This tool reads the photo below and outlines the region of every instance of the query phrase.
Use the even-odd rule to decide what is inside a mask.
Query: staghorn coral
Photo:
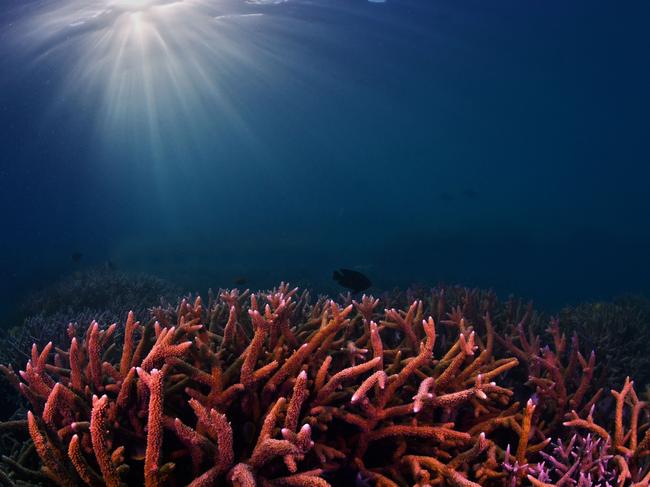
[[[647,460],[650,455],[650,432],[648,421],[650,413],[647,403],[640,401],[628,377],[620,391],[612,390],[611,394],[615,401],[615,410],[611,424],[598,424],[594,419],[594,404],[584,418],[573,410],[562,425],[574,432],[564,447],[561,439],[558,439],[551,452],[541,452],[544,461],[530,467],[528,479],[536,487],[571,485],[586,486],[631,485],[635,487],[647,486],[650,482],[650,467]]]
[[[578,334],[574,332],[570,344],[560,326],[560,318],[552,318],[546,331],[550,337],[550,345],[546,345],[540,335],[533,332],[534,326],[527,327],[527,316],[522,321],[510,327],[511,332],[499,338],[500,343],[515,356],[519,358],[528,378],[526,385],[534,390],[532,397],[534,408],[529,429],[525,436],[540,440],[533,452],[540,454],[512,457],[507,449],[503,464],[510,485],[520,485],[524,476],[535,486],[574,485],[586,486],[607,485],[648,485],[650,474],[648,470],[648,432],[650,413],[647,403],[639,400],[628,377],[621,392],[612,389],[610,399],[601,385],[612,381],[602,374],[605,369],[600,367],[601,376],[596,380],[596,353],[593,349],[587,357],[581,353]],[[548,452],[551,437],[556,439],[553,451]],[[630,420],[627,432],[625,425],[626,417]],[[644,435],[646,443],[636,441]],[[524,438],[520,432],[519,442]]]
[[[550,336],[551,345],[543,345],[541,337],[526,329],[527,317],[512,327],[512,332],[499,340],[507,350],[520,360],[527,375],[526,385],[534,390],[537,412],[546,424],[545,428],[546,434],[553,434],[569,411],[574,410],[587,411],[602,395],[604,389],[595,387],[600,381],[596,381],[594,376],[596,359],[595,351],[591,351],[587,358],[581,353],[578,336],[574,334],[569,345],[566,335],[561,331],[559,319],[551,318],[547,332]]]
[[[22,364],[29,359],[29,351],[33,342],[42,347],[51,341],[55,346],[64,346],[67,342],[66,330],[69,323],[89,323],[94,320],[104,323],[120,322],[131,309],[140,316],[149,317],[149,308],[160,305],[162,299],[174,299],[180,293],[178,289],[164,280],[145,274],[132,274],[100,268],[94,268],[69,276],[34,294],[21,307],[21,313],[25,316],[20,324],[7,330],[0,330],[0,363]],[[0,382],[0,420],[8,419],[21,405],[18,397],[8,392],[5,382]]]
[[[123,326],[68,326],[69,347],[34,346],[25,369],[17,373],[4,366],[3,371],[30,404],[28,416],[12,426],[28,430],[32,445],[25,451],[15,447],[3,460],[10,470],[0,482],[98,486],[145,485],[325,486],[329,485],[450,486],[588,485],[590,470],[572,470],[568,479],[560,466],[576,451],[598,451],[600,464],[611,470],[602,479],[617,478],[616,485],[648,486],[648,404],[639,400],[630,381],[612,395],[613,410],[587,380],[596,359],[582,357],[577,340],[568,347],[555,319],[549,327],[552,345],[547,347],[536,333],[541,329],[539,315],[512,300],[501,306],[492,294],[461,289],[439,290],[403,306],[404,295],[382,301],[364,295],[358,302],[344,295],[344,306],[321,297],[312,304],[309,295],[283,285],[271,291],[254,295],[224,290],[204,304],[201,299],[183,300],[177,308],[161,307],[151,310],[155,321],[139,323],[131,312]],[[563,448],[575,434],[588,436],[595,447],[578,440]]]
[[[637,385],[642,388],[650,384],[650,356],[647,352],[647,344],[650,337],[650,300],[640,296],[620,297],[612,302],[585,303],[563,309],[560,313],[560,319],[566,329],[577,333],[589,347],[599,351],[601,367],[606,370],[601,372],[607,379],[609,387],[614,387],[623,382],[626,376],[633,376]]]
[[[561,439],[554,444],[552,452],[541,452],[544,460],[530,468],[530,481],[535,484],[541,482],[546,484],[563,482],[569,484],[591,485],[601,487],[615,484],[616,479],[615,475],[616,467],[613,461],[614,456],[608,453],[611,447],[609,440],[594,437],[589,433],[585,435],[575,434],[565,446]]]
[[[150,307],[160,306],[161,301],[174,298],[179,295],[179,290],[169,283],[156,277],[145,274],[131,274],[103,269],[90,269],[67,277],[33,295],[21,306],[24,319],[20,325],[0,332],[0,363],[22,363],[29,359],[29,350],[34,342],[40,347],[51,341],[56,345],[64,345],[67,339],[66,330],[69,323],[89,323],[94,320],[104,323],[120,322],[129,311],[133,311],[140,316],[148,316]]]
[[[243,485],[323,485],[335,479],[346,460],[365,477],[408,474],[413,467],[393,454],[404,449],[406,439],[413,440],[414,447],[403,452],[421,456],[432,446],[453,458],[472,448],[474,440],[468,432],[453,427],[456,413],[479,418],[484,414],[471,401],[481,401],[486,411],[506,400],[511,392],[490,382],[497,365],[469,325],[454,331],[457,337],[438,363],[433,361],[436,337],[434,320],[423,318],[421,302],[412,304],[406,314],[390,309],[375,323],[373,309],[366,309],[366,319],[351,305],[344,308],[328,300],[307,306],[305,297],[283,286],[264,296],[251,295],[249,306],[237,292],[223,293],[220,300],[205,308],[200,299],[182,302],[175,314],[163,308],[154,311],[157,323],[140,325],[130,313],[117,346],[116,324],[103,329],[94,321],[85,331],[70,325],[68,350],[34,346],[26,369],[12,378],[31,405],[28,421],[30,434],[48,477],[61,485],[95,484],[100,477],[108,485],[132,484],[159,485],[165,481],[209,486],[217,481]],[[396,347],[384,347],[382,335],[395,331],[408,337]],[[355,431],[354,449],[343,441],[344,430]],[[430,468],[426,454],[420,462],[424,469]],[[389,459],[393,473],[381,466]],[[385,458],[388,444],[393,452]],[[367,299],[356,308],[368,306]]]

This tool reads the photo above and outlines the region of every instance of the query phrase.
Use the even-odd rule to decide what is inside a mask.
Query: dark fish
[[[247,279],[244,277],[238,277],[233,280],[233,282],[234,284],[240,286],[244,285],[247,283]]]
[[[369,278],[360,272],[348,269],[340,269],[333,272],[333,279],[342,286],[356,293],[364,291],[373,285]]]
[[[80,252],[74,252],[71,256],[73,262],[76,263],[80,262],[83,256],[84,255]]]
[[[468,198],[471,199],[475,199],[478,195],[477,191],[474,190],[470,188],[463,190],[463,195]]]

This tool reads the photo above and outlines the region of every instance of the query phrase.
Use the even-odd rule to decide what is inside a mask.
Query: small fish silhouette
[[[333,279],[342,286],[356,293],[364,291],[373,285],[369,278],[360,272],[349,269],[340,269],[333,272]]]
[[[248,280],[245,277],[242,276],[235,278],[233,281],[234,284],[238,286],[242,286],[246,284]]]
[[[73,254],[72,252],[71,258],[74,263],[79,263],[81,260],[83,256],[83,253],[79,252],[74,252]]]

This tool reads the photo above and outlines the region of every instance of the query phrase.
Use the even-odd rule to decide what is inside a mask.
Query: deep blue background
[[[574,302],[650,290],[649,114],[650,110],[650,6],[649,2],[396,0],[375,4],[357,0],[332,0],[303,5],[298,1],[262,8],[272,21],[260,23],[241,44],[243,51],[263,41],[265,55],[277,60],[277,72],[253,81],[244,69],[230,78],[227,91],[248,130],[244,135],[221,120],[214,131],[208,118],[196,135],[202,150],[168,154],[154,162],[146,151],[98,143],[93,106],[60,92],[69,67],[65,57],[33,64],[11,40],[20,35],[21,21],[42,3],[4,2],[5,14],[0,14],[0,270],[0,310],[8,317],[14,304],[30,292],[72,271],[71,253],[83,251],[82,265],[91,266],[110,260],[121,269],[155,273],[196,291],[230,284],[243,275],[252,287],[269,286],[283,279],[328,290],[334,267],[356,267],[367,273],[380,289],[419,283],[457,282],[530,297],[551,308]],[[188,130],[179,118],[164,129],[168,140]]]

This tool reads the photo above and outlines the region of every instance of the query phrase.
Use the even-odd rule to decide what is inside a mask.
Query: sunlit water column
[[[297,40],[310,29],[285,14],[285,2],[273,1],[248,2],[229,0],[54,0],[38,3],[21,22],[16,42],[33,68],[44,62],[55,66],[59,73],[57,95],[43,113],[53,115],[60,109],[76,110],[92,121],[96,153],[89,160],[108,179],[120,179],[129,174],[149,183],[147,190],[155,189],[164,205],[170,192],[185,189],[188,200],[197,196],[186,186],[209,177],[228,178],[229,166],[244,160],[250,161],[264,151],[251,124],[264,120],[266,107],[253,105],[265,91],[272,98],[274,88],[289,86],[296,72],[311,68],[301,66],[301,48]]]

